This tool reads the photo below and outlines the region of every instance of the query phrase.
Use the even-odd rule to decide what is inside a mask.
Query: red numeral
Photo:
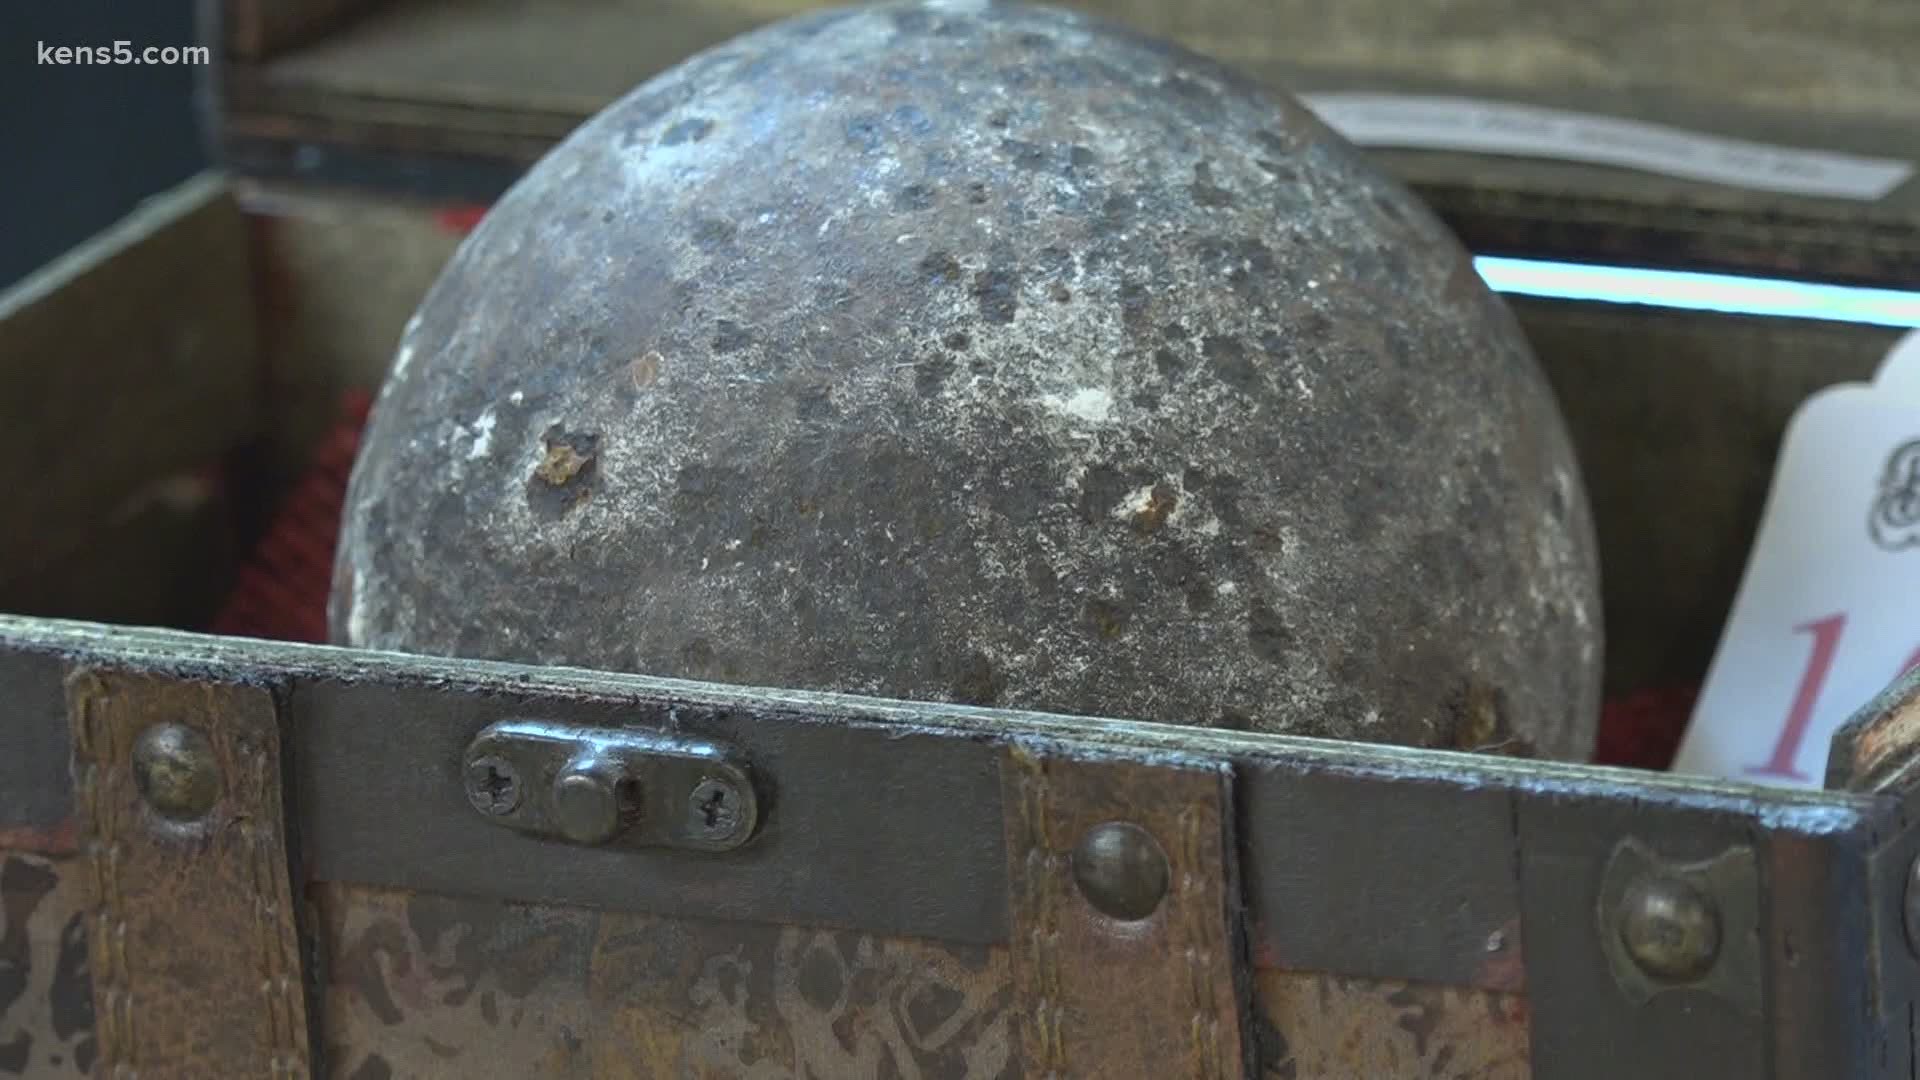
[[[1797,780],[1807,780],[1807,775],[1797,770],[1795,766],[1807,728],[1822,687],[1831,669],[1846,622],[1845,614],[1836,614],[1795,627],[1795,633],[1810,632],[1814,639],[1810,657],[1781,734],[1771,757],[1765,764],[1748,768],[1748,774],[1775,776]]]

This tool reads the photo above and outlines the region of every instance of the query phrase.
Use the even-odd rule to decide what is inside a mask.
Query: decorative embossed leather
[[[323,1035],[334,1076],[403,1079],[448,1076],[725,1080],[1015,1080],[1020,1074],[1010,1038],[1010,980],[1005,947],[955,945],[829,929],[663,917],[325,883],[313,887],[327,953]]]
[[[1528,1080],[1531,1076],[1529,1015],[1524,995],[1478,988],[1341,977],[1336,975],[1262,970],[1257,974],[1258,1012],[1255,1022],[1264,1080],[1333,1080],[1338,1077],[1377,1080]]]
[[[304,1077],[310,1072],[307,1006],[285,838],[279,727],[273,700],[266,690],[84,669],[68,679],[67,702],[74,735],[74,788],[81,823],[80,856],[87,868],[86,918],[98,1044],[96,1075],[115,1078]],[[142,730],[167,721],[201,730],[210,740],[221,781],[221,796],[204,818],[187,824],[168,822],[148,810],[136,789],[130,766],[131,749]]]
[[[1002,762],[1012,933],[1012,952],[1025,1075],[1037,1078],[1153,1077],[1157,1080],[1236,1080],[1245,1074],[1248,990],[1236,921],[1238,880],[1230,838],[1231,774],[1227,766],[1207,762],[1146,764],[1053,756],[1016,745]],[[1168,894],[1152,916],[1125,923],[1099,913],[1080,895],[1073,876],[1071,853],[1086,829],[1108,821],[1130,822],[1149,831],[1169,859]]]
[[[81,900],[82,875],[79,860],[12,851],[0,844],[0,1077],[83,1077],[90,1074],[96,1054]]]

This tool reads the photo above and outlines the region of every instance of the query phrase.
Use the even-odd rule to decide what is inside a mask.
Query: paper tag
[[[1771,491],[1746,574],[1674,767],[1675,772],[1701,773],[1790,786],[1821,787],[1831,737],[1838,726],[1909,668],[1920,664],[1920,621],[1912,599],[1920,593],[1920,376],[1920,335],[1903,342],[1880,368],[1884,382],[1830,387],[1805,403],[1789,425]]]
[[[1914,331],[1904,337],[1883,361],[1875,377],[1875,385],[1882,393],[1920,403],[1920,331]]]
[[[1356,145],[1445,150],[1564,160],[1612,166],[1748,189],[1866,201],[1881,199],[1913,177],[1913,164],[1898,160],[1784,147],[1693,132],[1673,127],[1569,111],[1459,97],[1350,92],[1306,94],[1301,99],[1331,127]]]

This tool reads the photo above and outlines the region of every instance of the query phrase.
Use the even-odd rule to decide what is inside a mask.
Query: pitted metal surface
[[[1574,758],[1590,750],[1598,685],[1600,620],[1590,520],[1562,422],[1518,330],[1441,225],[1302,110],[1212,62],[1078,15],[1039,8],[931,3],[800,16],[732,41],[644,85],[581,128],[511,191],[467,241],[406,331],[355,475],[335,580],[334,637],[351,645],[1432,746],[1503,747]]]

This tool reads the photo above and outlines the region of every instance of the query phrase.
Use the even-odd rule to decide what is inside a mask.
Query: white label
[[[1920,329],[1906,335],[1893,349],[1883,361],[1876,374],[1874,384],[1881,392],[1920,404]]]
[[[1910,599],[1920,591],[1920,384],[1914,378],[1920,335],[1893,352],[1872,385],[1850,384],[1825,389],[1802,406],[1788,428],[1769,499],[1741,588],[1676,762],[1675,770],[1797,786],[1820,787],[1833,731],[1905,671],[1920,664],[1920,624]]]
[[[1457,151],[1565,160],[1626,168],[1730,186],[1790,194],[1870,201],[1882,198],[1912,178],[1914,166],[1905,161],[1783,147],[1692,132],[1668,126],[1553,109],[1455,97],[1349,92],[1307,94],[1301,99],[1331,127],[1356,145]]]

